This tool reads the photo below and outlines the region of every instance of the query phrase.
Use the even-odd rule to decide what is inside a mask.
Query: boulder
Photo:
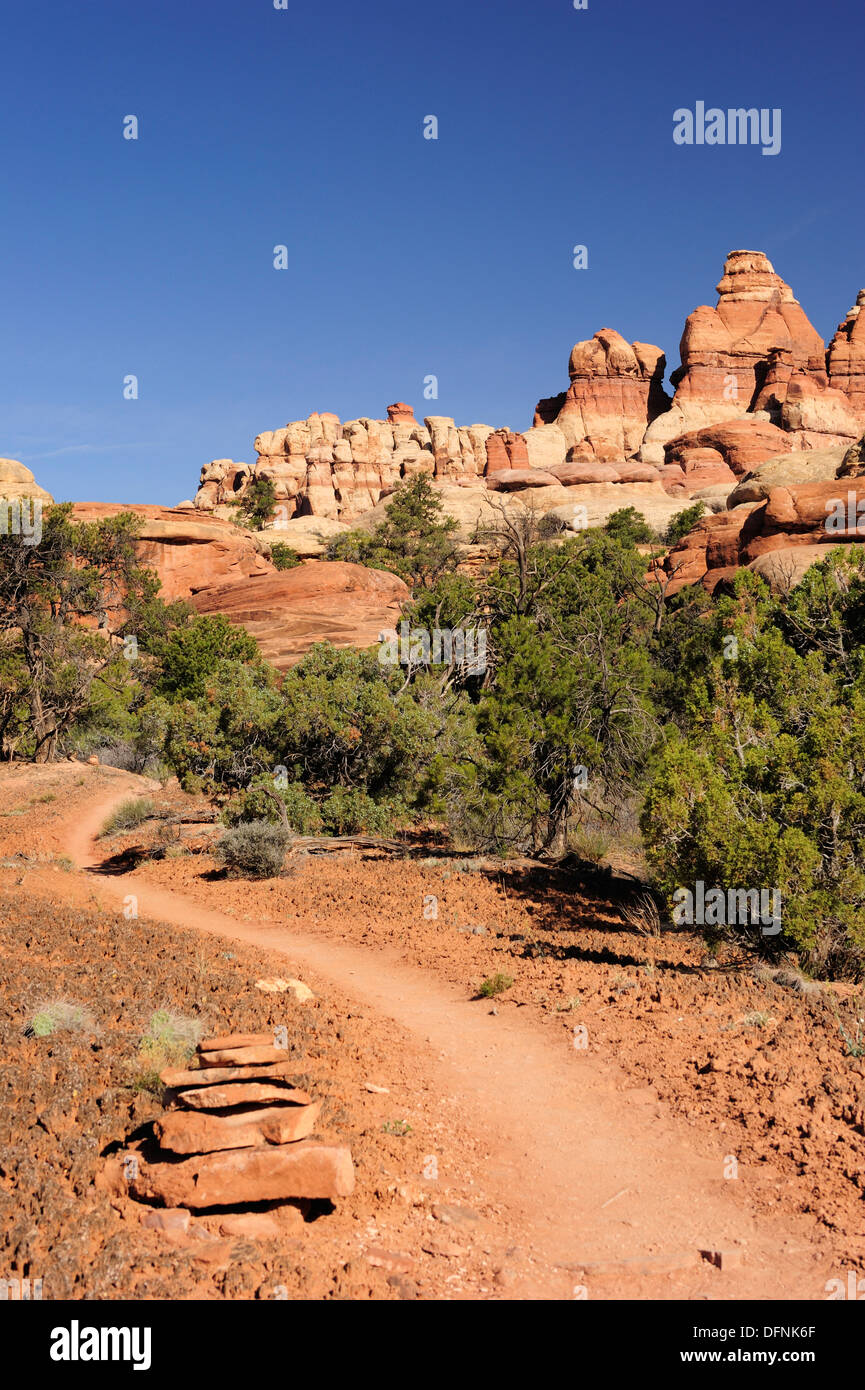
[[[524,439],[530,468],[551,471],[564,464],[568,450],[568,446],[564,435],[556,424],[535,426],[524,433]]]
[[[555,485],[559,482],[558,478],[551,473],[538,468],[534,469],[503,469],[487,474],[486,479],[487,487],[492,490],[503,491],[511,491]]]
[[[616,483],[622,480],[622,467],[601,463],[582,463],[574,461],[554,466],[549,471],[563,486],[577,486],[588,483]],[[634,478],[629,481],[653,481],[649,478]],[[657,477],[657,470],[651,470],[652,476]]]
[[[718,455],[729,472],[739,479],[767,460],[791,449],[792,442],[787,434],[767,420],[752,417],[718,423],[678,436],[667,443],[664,451],[666,464],[679,464],[687,474],[687,460],[694,450],[712,450]]]

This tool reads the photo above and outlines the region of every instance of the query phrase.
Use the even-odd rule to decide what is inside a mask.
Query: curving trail
[[[486,1004],[472,1001],[431,973],[407,966],[386,951],[364,949],[275,927],[242,922],[135,877],[140,915],[251,944],[301,963],[307,977],[319,990],[331,983],[376,1014],[396,1022],[421,1047],[425,1085],[433,1094],[451,1096],[462,1123],[479,1137],[487,1154],[481,1179],[484,1190],[505,1209],[500,1222],[529,1245],[538,1271],[537,1285],[510,1291],[509,1296],[530,1297],[584,1285],[590,1298],[702,1298],[821,1299],[832,1268],[816,1228],[802,1218],[754,1217],[747,1208],[747,1173],[738,1182],[724,1181],[724,1137],[719,1134],[717,1156],[707,1160],[689,1148],[688,1135],[646,1091],[629,1091],[616,1063],[576,1049],[510,1010],[492,1017]],[[154,785],[128,773],[64,831],[69,858],[92,875],[101,898],[119,903],[132,889],[124,877],[98,872],[102,855],[93,840],[109,811],[132,791],[152,790]],[[699,1249],[743,1250],[744,1263],[719,1271],[700,1259]]]

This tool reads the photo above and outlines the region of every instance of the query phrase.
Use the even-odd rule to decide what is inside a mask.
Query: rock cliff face
[[[860,421],[865,425],[865,315],[861,312],[865,305],[865,289],[859,291],[856,302],[836,331],[828,350],[828,370],[830,385],[839,390],[847,397],[851,409]]]
[[[156,571],[161,581],[160,596],[167,601],[189,598],[200,590],[220,582],[244,580],[273,571],[268,548],[257,535],[218,518],[205,517],[192,510],[161,508],[155,506],[110,504],[82,502],[74,504],[73,520],[90,521],[131,511],[142,520],[137,549],[142,562]]]
[[[856,417],[852,395],[834,387],[846,376],[841,343],[837,350],[835,381],[830,381],[825,345],[791,291],[762,252],[734,251],[727,257],[715,307],[701,305],[688,318],[680,345],[681,365],[670,379],[676,388],[671,409],[647,428],[640,456],[650,462],[661,462],[664,446],[677,436],[723,421],[745,419],[753,425],[770,422],[791,435],[791,449],[830,447],[856,438],[865,419]]]
[[[648,425],[670,407],[670,400],[663,388],[666,359],[660,348],[639,342],[630,344],[615,330],[605,328],[595,334],[592,339],[576,344],[572,351],[569,365],[570,387],[563,395],[539,401],[535,412],[534,427],[556,426],[565,440],[567,461],[610,461],[627,459],[639,449]]]
[[[442,496],[456,488],[531,496],[533,506],[545,511],[560,508],[562,488],[577,502],[581,489],[613,484],[611,510],[636,503],[633,485],[651,483],[680,506],[696,495],[717,506],[729,490],[764,461],[788,454],[793,473],[801,472],[796,455],[850,445],[865,428],[865,317],[860,315],[864,290],[836,333],[828,351],[791,290],[762,252],[739,250],[727,256],[715,307],[701,305],[688,318],[680,345],[681,364],[670,379],[676,391],[671,400],[664,389],[665,356],[658,346],[628,341],[608,327],[574,346],[570,357],[568,390],[537,402],[532,427],[522,432],[480,424],[459,427],[451,417],[429,416],[420,424],[406,402],[388,405],[385,419],[364,418],[342,422],[334,414],[320,413],[257,436],[255,465],[219,459],[203,467],[195,509],[228,518],[255,476],[272,479],[277,497],[276,528],[304,518],[351,526],[386,500],[399,481],[421,472],[430,475]]]

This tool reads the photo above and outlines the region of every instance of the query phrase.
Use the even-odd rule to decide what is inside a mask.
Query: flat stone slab
[[[193,1070],[177,1068],[167,1068],[160,1073],[160,1078],[164,1085],[176,1089],[188,1086],[194,1087],[204,1084],[210,1085],[226,1082],[249,1080],[256,1081],[287,1080],[297,1069],[288,1062],[267,1066],[210,1067]]]
[[[174,1163],[140,1164],[138,1175],[129,1186],[133,1195],[169,1206],[196,1209],[225,1206],[231,1207],[253,1202],[306,1198],[331,1200],[351,1195],[356,1183],[350,1149],[302,1142],[297,1144],[225,1151]]]
[[[266,1101],[278,1101],[305,1106],[310,1104],[311,1098],[307,1092],[292,1087],[254,1082],[239,1082],[177,1091],[177,1098],[184,1105],[197,1110],[220,1109]]]
[[[234,1033],[223,1035],[216,1035],[200,1041],[196,1050],[200,1053],[250,1046],[273,1045],[273,1033]]]
[[[248,1045],[210,1050],[200,1053],[201,1068],[210,1068],[230,1066],[236,1064],[241,1066],[280,1063],[286,1061],[286,1049],[276,1047],[271,1041],[270,1045]]]
[[[277,1106],[229,1117],[224,1117],[180,1111],[168,1112],[155,1122],[154,1129],[161,1147],[172,1153],[202,1155],[224,1150],[252,1147],[262,1143],[277,1144],[291,1143],[307,1138],[312,1134],[320,1109],[320,1102],[302,1106]]]

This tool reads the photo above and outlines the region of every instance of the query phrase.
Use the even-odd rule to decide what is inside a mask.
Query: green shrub
[[[392,831],[394,820],[393,808],[386,804],[378,803],[362,791],[354,789],[336,788],[322,805],[322,814],[326,827],[337,835],[344,835],[362,833],[386,835]]]
[[[441,499],[426,473],[398,483],[386,508],[386,517],[370,532],[357,530],[340,534],[328,543],[325,554],[328,559],[346,561],[386,570],[401,576],[410,586],[424,588],[431,586],[443,573],[456,568],[457,550],[454,538],[458,522],[444,514]]]
[[[667,545],[672,546],[689,533],[704,514],[705,508],[703,502],[699,501],[693,505],[676,514],[671,520],[666,530],[664,538]]]
[[[236,825],[243,822],[266,821],[276,825],[284,824],[280,806],[290,829],[298,835],[314,835],[321,831],[324,823],[318,805],[299,781],[294,781],[283,787],[276,786],[272,774],[264,774],[254,780],[246,790],[230,802],[222,815],[227,825]]]
[[[657,538],[655,533],[642,514],[637,511],[632,505],[618,510],[610,515],[604,528],[607,534],[622,545],[631,546],[650,543]]]
[[[200,698],[226,662],[240,662],[255,666],[259,661],[258,647],[254,639],[243,628],[231,623],[222,613],[210,616],[197,616],[187,624],[154,643],[154,653],[160,663],[160,672],[156,685],[157,692],[170,700]]]
[[[133,829],[156,814],[153,802],[147,798],[130,798],[121,803],[111,814],[105,822],[100,833],[103,837],[125,832]]]
[[[276,502],[276,494],[274,482],[271,478],[263,476],[255,476],[246,489],[239,505],[240,516],[251,529],[261,530],[272,518]]]
[[[271,548],[270,557],[275,567],[281,571],[290,569],[299,566],[302,562],[297,553],[284,542],[275,542]]]
[[[214,850],[215,857],[224,865],[231,875],[260,879],[276,877],[282,870],[286,853],[290,840],[290,834],[284,827],[262,820],[240,823],[226,832],[217,843]]]

